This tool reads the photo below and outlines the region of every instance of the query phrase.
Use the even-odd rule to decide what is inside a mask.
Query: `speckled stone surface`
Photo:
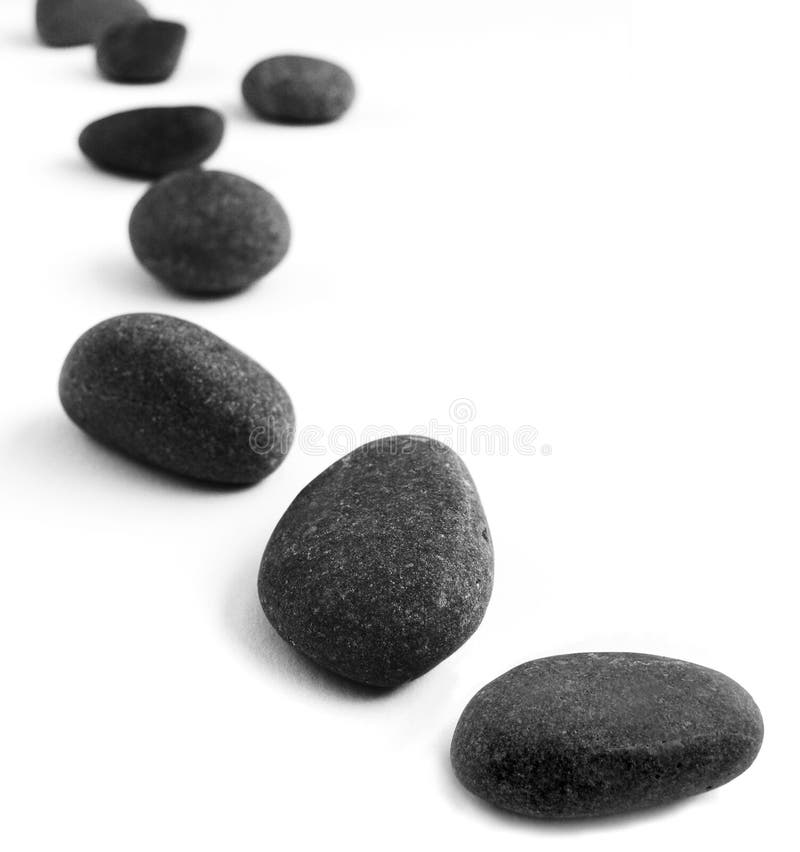
[[[424,674],[459,648],[477,629],[486,611],[493,585],[493,550],[486,519],[473,481],[461,459],[445,445],[423,437],[397,436],[363,445],[328,468],[301,491],[281,519],[268,544],[260,568],[258,587],[261,604],[271,624],[287,642],[322,666],[349,679],[372,686],[392,687]]]
[[[295,428],[292,404],[282,385],[252,359],[203,328],[177,318],[155,314],[130,314],[113,318],[96,325],[78,339],[66,359],[59,382],[60,399],[69,417],[92,437],[136,459],[177,474],[212,483],[236,485],[254,484],[275,470],[288,452]]]
[[[83,154],[98,166],[109,171],[142,178],[157,178],[174,171],[197,166],[214,153],[221,143],[224,131],[224,120],[218,112],[201,106],[155,107],[137,109],[106,116],[88,125],[81,133],[78,143]]]
[[[180,23],[162,20],[138,19],[123,22],[106,29],[98,39],[96,58],[100,72],[110,80],[123,83],[156,83],[168,79],[175,70],[183,49],[187,33],[186,27]]]
[[[176,290],[195,295],[222,295],[246,288],[272,270],[286,255],[291,240],[289,221],[280,203],[262,187],[240,176],[224,172],[193,169],[173,173],[152,186],[134,208],[129,225],[130,240],[136,257],[156,278]]]
[[[55,47],[66,47],[94,43],[108,27],[127,20],[146,18],[148,14],[144,6],[136,0],[37,0],[35,16],[38,34],[45,44]]]
[[[281,123],[298,124],[319,124],[336,120],[350,108],[355,96],[355,87],[352,78],[343,68],[330,62],[310,57],[286,55],[273,57],[259,62],[248,72],[243,81],[242,92],[245,102],[262,118]]]
[[[544,658],[520,665],[485,686],[468,704],[459,721],[451,745],[451,760],[457,776],[468,790],[500,808],[539,818],[570,818],[611,815],[672,802],[725,784],[749,767],[760,749],[764,728],[758,707],[744,688],[718,672],[683,661],[634,653],[585,653]]]

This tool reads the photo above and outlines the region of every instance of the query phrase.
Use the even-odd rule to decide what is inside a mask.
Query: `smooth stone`
[[[98,40],[96,58],[99,70],[110,80],[123,83],[154,83],[163,81],[170,77],[175,70],[183,49],[187,33],[186,27],[179,23],[160,20],[143,19],[124,22],[107,29]]]
[[[538,659],[518,666],[485,686],[468,704],[457,725],[451,747],[451,762],[460,782],[474,794],[496,806],[527,816],[556,819],[612,815],[668,803],[724,785],[748,768],[758,753],[763,737],[762,715],[750,695],[738,684],[719,672],[680,660],[633,653],[582,653]]]
[[[216,484],[247,485],[260,481],[279,466],[291,446],[295,421],[291,400],[279,382],[254,360],[205,329],[175,317],[146,313],[118,316],[98,324],[81,336],[72,348],[61,371],[59,390],[62,406],[73,421],[95,439],[138,460],[176,474]]]
[[[336,120],[351,106],[355,95],[355,87],[352,77],[340,66],[324,60],[309,57],[289,55],[272,57],[257,63],[246,75],[242,84],[242,94],[247,104],[261,117],[276,122],[296,124],[319,124]]]
[[[480,499],[466,466],[452,450],[437,441],[417,436],[396,436],[365,444],[330,466],[299,493],[278,524],[264,552],[258,579],[259,599],[267,617],[281,638],[323,667],[356,682],[379,687],[393,687],[426,673],[458,649],[477,630],[489,603],[493,582],[493,548]]]
[[[42,41],[49,46],[60,47],[76,46],[95,42],[103,33],[109,27],[127,20],[147,18],[148,14],[144,6],[137,0],[37,0],[35,16],[37,30]]]
[[[81,133],[78,144],[85,156],[98,166],[112,172],[143,178],[157,178],[174,171],[197,166],[214,153],[221,143],[224,130],[224,120],[218,112],[201,106],[151,107],[122,112],[107,116],[88,125]]]
[[[181,292],[196,295],[223,295],[246,288],[275,268],[287,253],[291,237],[289,221],[280,203],[262,187],[242,177],[225,172],[194,169],[173,173],[152,186],[134,208],[129,225],[130,238],[135,255],[145,268],[165,284]]]

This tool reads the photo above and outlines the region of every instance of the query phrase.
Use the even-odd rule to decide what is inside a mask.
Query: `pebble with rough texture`
[[[68,416],[93,438],[140,461],[186,477],[223,485],[246,485],[258,482],[277,468],[289,450],[294,432],[294,414],[290,398],[279,382],[255,361],[212,333],[192,323],[169,316],[143,313],[119,316],[97,324],[78,339],[65,360],[59,383],[60,400]]]
[[[261,117],[275,122],[294,124],[320,124],[336,120],[348,110],[355,98],[355,87],[351,76],[341,67],[325,60],[302,56],[287,55],[273,57],[257,63],[246,75],[242,84],[242,94],[247,104]]]
[[[112,172],[143,178],[157,178],[174,171],[197,166],[214,153],[221,143],[224,130],[224,120],[217,111],[200,106],[142,108],[109,115],[91,123],[82,132],[79,138],[79,147],[86,157],[98,166]]]
[[[287,253],[290,241],[290,223],[280,203],[262,187],[242,177],[224,172],[193,169],[171,174],[152,186],[134,208],[129,225],[130,240],[136,257],[156,278],[176,290],[192,295],[221,295],[236,292],[249,286],[275,268]]]
[[[258,590],[262,608],[274,628],[287,642],[325,668],[354,681],[378,687],[393,687],[426,673],[458,649],[477,630],[487,608],[493,586],[493,549],[483,508],[466,466],[452,450],[437,441],[417,436],[396,436],[365,444],[333,464],[300,492],[279,522],[267,546],[259,571]]]
[[[128,20],[147,18],[148,14],[144,6],[137,0],[37,0],[35,16],[37,30],[42,41],[49,46],[58,47],[67,47],[93,43],[111,26]]]
[[[482,688],[466,707],[458,723],[451,745],[451,760],[457,776],[468,790],[494,805],[526,816],[557,819],[611,815],[669,803],[725,784],[747,769],[758,753],[764,733],[760,711],[746,690],[723,674],[685,661],[633,653],[580,653],[535,660],[516,667]]]
[[[96,57],[98,68],[105,77],[116,82],[125,83],[151,83],[162,82],[170,77],[178,64],[187,35],[186,27],[180,23],[160,20],[140,19],[121,23],[107,29],[98,40]]]

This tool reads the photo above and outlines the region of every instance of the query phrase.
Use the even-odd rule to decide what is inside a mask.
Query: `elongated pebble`
[[[113,81],[123,83],[154,83],[164,81],[172,75],[177,65],[183,49],[187,33],[186,27],[178,22],[148,19],[126,21],[106,29],[98,40],[96,57],[98,68],[104,76]]]
[[[69,352],[60,375],[59,390],[62,406],[73,421],[95,439],[138,460],[176,474],[217,484],[248,485],[263,479],[280,465],[289,449],[294,431],[294,414],[290,398],[279,382],[251,358],[205,329],[176,317],[144,313],[118,316],[98,324],[81,336]]]
[[[76,46],[95,42],[107,28],[123,21],[148,17],[147,9],[137,0],[37,0],[35,17],[37,30],[42,41],[49,46],[58,47]]]

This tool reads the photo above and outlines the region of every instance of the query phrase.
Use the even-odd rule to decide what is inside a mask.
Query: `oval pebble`
[[[147,9],[137,0],[37,0],[35,16],[37,30],[42,41],[49,46],[58,47],[76,46],[95,42],[107,28],[123,21],[148,17]]]
[[[79,147],[86,157],[98,166],[112,172],[144,178],[157,178],[174,171],[198,165],[214,153],[221,143],[224,130],[224,120],[218,112],[201,106],[151,107],[121,112],[101,118],[87,126],[79,136]]]
[[[64,410],[76,424],[95,439],[138,460],[173,473],[216,484],[247,485],[263,479],[280,465],[289,449],[295,429],[292,403],[281,384],[255,361],[209,331],[180,319],[164,315],[143,313],[119,316],[99,323],[80,337],[67,357],[60,376],[59,391]]]
[[[116,82],[127,83],[156,83],[168,79],[175,70],[183,49],[187,33],[186,27],[180,23],[160,20],[142,19],[123,22],[107,29],[98,40],[96,58],[98,68],[105,77]]]
[[[300,492],[281,519],[269,541],[259,571],[258,588],[262,609],[279,635],[318,664],[351,680],[377,687],[393,687],[426,673],[460,647],[477,629],[486,611],[493,585],[493,550],[486,519],[474,484],[464,464],[452,450],[437,441],[417,436],[394,436],[363,445],[328,468]]]
[[[316,124],[330,122],[339,118],[352,104],[355,94],[354,82],[348,72],[339,66],[327,61],[309,57],[288,55],[273,57],[259,62],[248,72],[243,81],[242,92],[245,101],[260,117],[276,122],[298,124]]]
[[[721,673],[676,659],[630,653],[582,653],[540,659],[520,665],[488,684],[469,702],[457,725],[451,747],[452,766],[463,785],[475,795],[501,808],[532,817],[565,818],[611,815],[672,802],[725,784],[749,767],[760,749],[764,728],[758,707],[743,688]]]
[[[136,257],[158,280],[181,292],[197,295],[220,295],[238,291],[252,284],[276,267],[287,253],[290,241],[290,225],[285,212],[277,200],[260,186],[242,177],[225,172],[194,169],[177,172],[166,177],[149,189],[133,210],[129,226],[130,239]]]

